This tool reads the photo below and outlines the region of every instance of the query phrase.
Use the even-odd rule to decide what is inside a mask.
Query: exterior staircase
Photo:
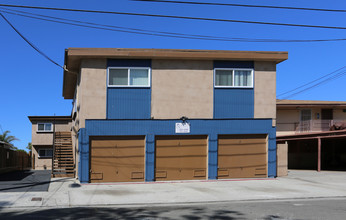
[[[52,177],[74,177],[75,175],[75,170],[73,154],[72,143],[71,132],[55,132],[54,143],[55,145],[53,157],[53,164]]]

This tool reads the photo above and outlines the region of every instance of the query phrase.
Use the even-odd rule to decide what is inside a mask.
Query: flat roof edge
[[[114,57],[123,58],[133,57],[169,59],[179,58],[180,59],[232,59],[245,60],[249,59],[260,60],[269,60],[278,62],[282,62],[288,58],[288,52],[284,51],[244,51],[222,50],[203,50],[181,49],[149,49],[127,48],[67,48],[67,57],[102,58],[110,58]]]
[[[30,121],[43,120],[55,120],[53,119],[58,120],[71,120],[72,122],[72,117],[70,116],[28,116],[28,118]]]

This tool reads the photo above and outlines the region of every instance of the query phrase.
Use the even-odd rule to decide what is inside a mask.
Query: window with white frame
[[[108,68],[108,86],[113,87],[149,87],[150,85],[150,68],[131,68],[133,67],[127,68],[117,68],[111,67],[113,68]]]
[[[216,68],[214,71],[214,83],[215,87],[223,87],[248,88],[252,88],[253,86],[253,70],[251,69],[226,69]]]
[[[37,131],[40,132],[48,132],[52,131],[52,123],[38,123],[37,126],[38,124]]]
[[[53,150],[51,149],[39,149],[38,154],[38,155],[40,158],[45,157],[52,157],[53,155]]]

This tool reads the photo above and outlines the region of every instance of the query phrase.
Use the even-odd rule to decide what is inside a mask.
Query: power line
[[[214,40],[235,41],[241,41],[241,39],[236,39],[232,40],[230,37],[230,39],[226,39],[220,38],[215,36],[214,38],[205,38],[209,36],[206,36],[200,35],[202,37],[197,37],[198,35],[191,35],[191,37],[187,36],[178,36],[170,35],[169,36],[169,32],[160,32],[166,34],[158,34],[141,32],[137,31],[133,31],[134,29],[122,30],[116,28],[119,28],[126,29],[123,27],[109,25],[105,25],[88,22],[86,22],[75,20],[59,18],[62,20],[77,22],[87,24],[92,24],[90,25],[86,25],[75,23],[60,21],[49,19],[44,18],[40,18],[28,15],[21,14],[8,12],[9,11],[0,10],[1,12],[20,16],[51,22],[76,26],[88,28],[89,28],[112,31],[130,33],[148,35],[158,36],[169,37],[182,38],[193,39],[210,40]],[[57,17],[47,16],[39,15],[43,17],[48,17],[57,19]],[[182,35],[184,34],[174,33],[177,35]],[[92,25],[99,25],[97,26],[90,26]],[[34,13],[30,13],[28,14],[32,14]],[[100,26],[102,27],[97,27]]]
[[[319,78],[309,82],[293,89],[286,92],[282,93],[278,95],[277,96],[279,97],[297,90],[306,86],[313,83],[318,81],[335,73],[345,68],[346,66],[343,67],[338,69]]]
[[[294,91],[298,90],[299,88],[303,88],[303,89],[300,90],[294,93],[283,98],[283,99],[287,99],[291,97],[295,96],[301,93],[305,92],[328,82],[339,78],[345,75],[346,75],[346,71],[345,68],[346,66],[345,66],[341,68],[317,79],[303,85],[298,87],[297,88],[281,94],[279,95],[278,96],[278,97],[291,92]],[[306,88],[304,88],[302,87],[304,87],[313,83],[313,82],[317,82],[317,83],[314,84]],[[319,82],[318,83],[317,81],[323,78],[327,77],[328,75],[329,77]],[[338,72],[338,71],[342,71],[343,72]]]
[[[270,22],[254,21],[245,20],[225,19],[221,19],[201,17],[178,16],[170,15],[155,14],[137,13],[110,11],[86,10],[80,9],[56,8],[46,7],[28,6],[16,5],[0,4],[0,6],[8,7],[27,8],[33,9],[50,10],[62,11],[77,12],[97,13],[106,14],[113,14],[133,16],[155,17],[166,18],[176,19],[193,20],[198,20],[218,22],[239,23],[256,24],[261,25],[284,26],[294,27],[309,28],[332,29],[346,30],[346,27],[334,26],[312,25],[299,24],[283,23]]]
[[[329,9],[315,8],[295,7],[279,6],[259,5],[236,4],[226,3],[219,3],[203,2],[199,2],[179,1],[174,1],[168,0],[170,1],[162,0],[131,0],[134,1],[150,2],[167,3],[184,4],[203,5],[223,6],[245,7],[254,8],[262,8],[279,9],[298,10],[310,11],[329,12],[346,12],[346,10],[338,9]]]
[[[7,22],[18,35],[25,41],[35,50],[44,57],[54,64],[63,69],[64,69],[63,67],[53,60],[43,52],[36,46],[25,37],[11,24],[9,20],[7,20],[5,16],[0,12],[0,16]]]
[[[339,78],[345,75],[346,74],[346,70],[342,71],[344,72],[341,72],[322,81],[314,84],[309,87],[303,89],[294,93],[283,98],[283,99],[287,99],[291,97],[295,96],[299,94],[312,89],[328,82]]]
[[[327,83],[327,82],[332,80],[337,79],[345,75],[346,73],[346,71],[343,72],[343,73],[337,76],[332,77],[332,78],[327,81],[323,81],[314,85],[311,86],[305,89],[292,94],[283,98],[283,100],[290,98],[299,94],[305,92],[314,88],[320,86],[325,83]]]
[[[78,20],[67,19],[59,17],[48,16],[34,13],[30,13],[16,10],[8,9],[2,9],[0,12],[6,13],[19,16],[51,22],[83,27],[97,29],[122,32],[129,33],[158,36],[167,37],[177,38],[194,39],[204,40],[225,41],[251,42],[296,42],[300,43],[303,42],[320,42],[341,41],[345,41],[345,38],[335,39],[321,39],[299,40],[294,40],[272,39],[267,39],[245,38],[236,38],[222,37],[206,35],[199,35],[187,34],[172,32],[155,31],[135,28],[128,28],[119,26],[107,25],[89,22],[85,22]],[[8,11],[13,11],[17,13],[14,13]],[[70,21],[68,22],[62,22],[64,21]],[[89,26],[93,24],[95,26]],[[38,16],[40,17],[33,17]],[[43,17],[45,18],[38,18]],[[76,23],[69,23],[74,22]],[[88,25],[81,25],[86,24]]]

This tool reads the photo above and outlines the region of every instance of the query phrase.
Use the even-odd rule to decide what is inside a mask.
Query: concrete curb
[[[212,201],[191,202],[175,203],[149,203],[115,204],[91,204],[81,205],[59,206],[0,206],[0,208],[13,209],[17,209],[40,208],[45,208],[49,209],[54,208],[67,208],[90,207],[117,207],[121,208],[132,207],[165,207],[175,205],[173,206],[200,205],[210,204],[235,203],[260,202],[284,202],[296,201],[319,200],[333,200],[346,199],[346,196],[333,196],[329,197],[300,197],[288,198],[266,199],[254,199],[234,200]]]

